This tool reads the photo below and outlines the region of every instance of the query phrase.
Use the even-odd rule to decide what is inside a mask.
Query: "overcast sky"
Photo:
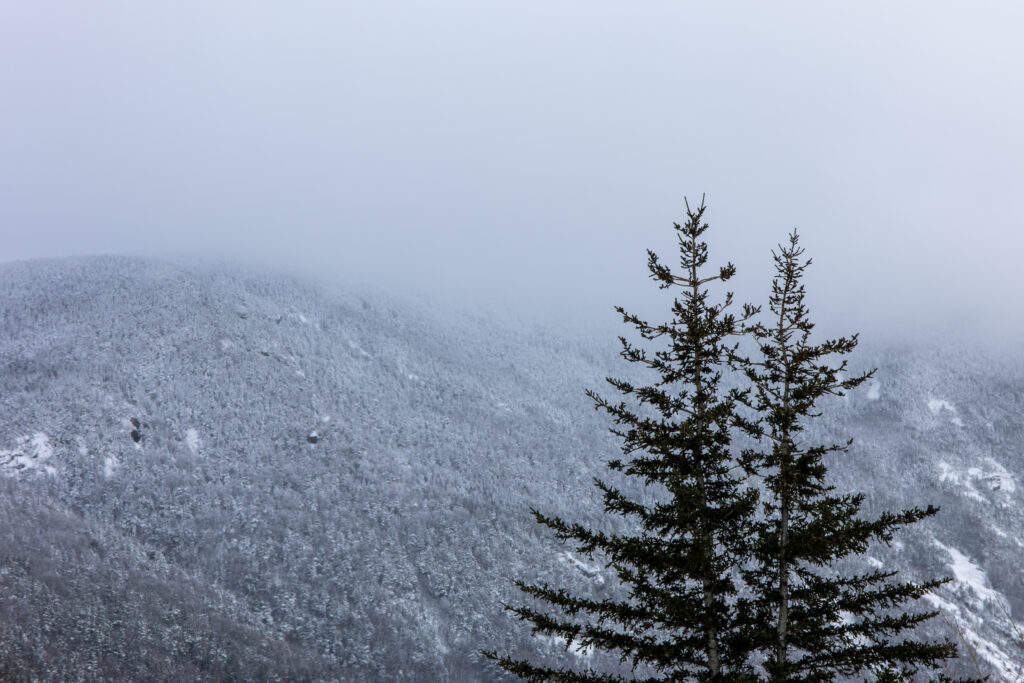
[[[1024,330],[1024,201],[1024,4],[1011,2],[605,2],[438,0],[427,2],[20,2],[0,0],[0,261],[91,253],[198,254],[274,264],[505,308],[604,318],[614,303],[646,307],[655,288],[645,278],[645,248],[673,257],[672,221],[682,219],[684,197],[708,196],[713,261],[733,260],[741,272],[734,286],[742,299],[767,294],[771,248],[796,226],[815,264],[808,283],[816,309],[850,328],[916,334],[935,322],[1021,335]]]

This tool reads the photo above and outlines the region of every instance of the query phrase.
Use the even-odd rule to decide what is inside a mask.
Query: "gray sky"
[[[645,278],[645,247],[673,256],[672,222],[682,216],[683,197],[708,193],[714,258],[738,265],[737,293],[753,299],[767,292],[771,247],[797,226],[816,265],[807,284],[820,313],[850,328],[916,334],[936,323],[1024,334],[1020,261],[1024,248],[1024,40],[1024,4],[1009,2],[607,2],[436,0],[429,2],[20,2],[0,1],[0,261],[84,253],[205,254],[384,282],[398,289],[585,318],[606,316],[613,303],[649,307],[654,288]]]

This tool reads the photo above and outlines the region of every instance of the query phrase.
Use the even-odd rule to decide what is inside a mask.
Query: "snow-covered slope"
[[[196,679],[492,680],[499,678],[476,654],[483,647],[564,658],[558,642],[533,641],[500,610],[500,601],[516,599],[511,578],[540,579],[601,594],[616,588],[601,565],[556,544],[531,521],[529,506],[573,518],[602,519],[591,482],[617,447],[582,392],[623,371],[613,335],[597,339],[520,329],[470,316],[442,315],[375,297],[331,292],[282,278],[111,257],[0,266],[0,499],[7,521],[0,544],[0,668],[0,673],[53,679]],[[879,365],[878,381],[829,407],[819,429],[833,438],[856,437],[854,453],[834,467],[837,485],[867,491],[870,509],[939,503],[941,516],[868,560],[922,577],[946,574],[955,579],[927,602],[946,611],[950,625],[936,619],[932,632],[968,640],[980,665],[1008,678],[1023,661],[1008,614],[1024,614],[1024,452],[1024,374],[1019,367],[953,351],[866,349],[859,362]],[[600,652],[571,655],[600,667]]]

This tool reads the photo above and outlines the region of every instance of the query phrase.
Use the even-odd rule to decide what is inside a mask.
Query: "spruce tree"
[[[626,518],[630,533],[607,533],[533,510],[536,520],[588,558],[601,560],[616,574],[627,595],[621,599],[596,599],[572,594],[558,587],[517,582],[518,587],[534,600],[532,605],[506,606],[517,618],[531,625],[533,634],[563,638],[568,647],[592,647],[614,654],[637,671],[650,672],[649,680],[743,682],[749,676],[747,622],[739,612],[734,567],[744,558],[756,508],[756,492],[743,485],[744,476],[730,450],[740,396],[722,387],[723,372],[735,345],[731,338],[757,310],[745,305],[739,315],[731,314],[732,293],[712,304],[708,285],[729,280],[736,271],[731,263],[708,275],[708,246],[701,238],[708,228],[703,201],[697,209],[687,208],[687,222],[674,225],[680,250],[680,270],[671,269],[648,251],[650,276],[663,288],[677,291],[668,322],[653,325],[620,308],[616,309],[645,342],[638,346],[620,337],[622,358],[650,371],[652,382],[640,385],[614,377],[606,380],[623,398],[614,402],[588,391],[596,407],[611,416],[624,457],[608,462],[611,470],[643,482],[653,495],[642,500],[629,497],[619,488],[595,478],[606,512]],[[616,674],[543,667],[518,659],[486,652],[500,667],[528,681],[627,681]]]
[[[757,359],[734,358],[747,376],[753,389],[742,397],[758,414],[752,432],[764,445],[743,455],[747,471],[763,476],[762,517],[756,526],[750,563],[743,568],[744,582],[752,592],[746,615],[751,619],[752,648],[762,652],[767,681],[833,681],[839,676],[865,676],[869,680],[910,680],[918,671],[934,671],[957,653],[953,643],[916,641],[910,631],[938,613],[905,611],[908,604],[944,581],[894,582],[896,572],[877,569],[864,572],[841,571],[840,560],[865,553],[871,543],[889,543],[897,530],[936,514],[937,507],[916,507],[867,519],[860,515],[864,494],[842,494],[826,483],[826,455],[845,453],[853,442],[821,445],[802,438],[810,420],[818,416],[818,402],[831,395],[842,395],[871,377],[874,371],[846,378],[847,359],[837,360],[853,351],[859,342],[856,335],[814,343],[802,278],[811,260],[803,261],[796,233],[773,254],[776,270],[769,302],[768,322],[747,328],[757,345]]]

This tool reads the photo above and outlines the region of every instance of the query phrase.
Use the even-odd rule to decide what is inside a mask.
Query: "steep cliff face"
[[[618,448],[582,393],[623,369],[612,338],[571,337],[464,316],[436,314],[373,296],[331,293],[287,279],[113,257],[0,266],[0,498],[5,522],[0,532],[0,661],[9,673],[50,678],[452,680],[490,680],[499,678],[475,653],[483,647],[565,657],[558,643],[532,640],[501,611],[499,602],[514,598],[511,578],[538,579],[600,594],[616,589],[603,567],[555,544],[528,516],[530,505],[570,518],[598,518],[600,504],[590,482]],[[869,508],[941,503],[941,516],[868,559],[918,576],[951,575],[954,582],[931,598],[974,648],[979,664],[1007,678],[1024,660],[1007,613],[1024,613],[1024,372],[1020,366],[951,350],[867,348],[859,363],[879,366],[878,381],[831,405],[816,430],[829,437],[858,439],[852,454],[834,467],[836,485],[868,492]],[[600,667],[601,655],[575,651],[567,655]],[[950,626],[936,619],[933,632],[951,635]]]

